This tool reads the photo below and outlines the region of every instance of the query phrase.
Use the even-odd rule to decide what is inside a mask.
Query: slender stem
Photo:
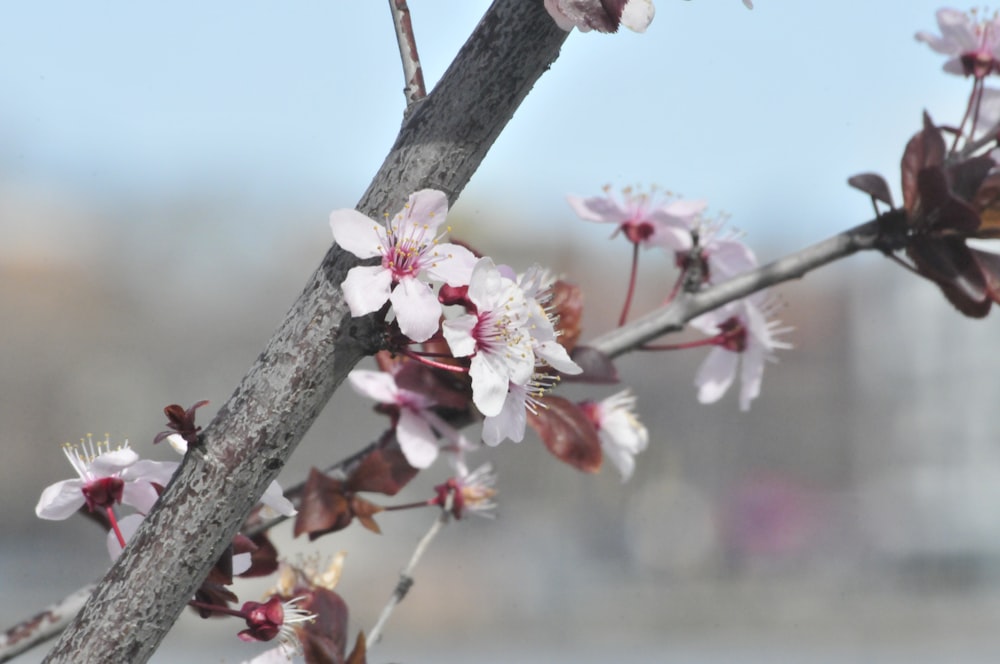
[[[636,350],[641,351],[662,351],[683,350],[708,346],[719,345],[722,335],[715,336],[693,341],[673,344],[644,344],[637,347]]]
[[[113,509],[110,507],[106,507],[107,514],[111,527],[115,534],[121,548],[124,549],[126,545],[126,541],[121,531]]]
[[[434,504],[432,500],[425,500],[423,501],[418,501],[399,505],[383,506],[383,511],[399,511],[426,507]]]
[[[426,97],[426,91],[408,6],[406,0],[388,0],[393,19],[403,70],[405,84],[404,93],[406,97],[408,108],[418,101]]]
[[[637,269],[639,257],[639,243],[634,241],[633,246],[632,266],[631,267],[629,282],[624,304],[619,318],[618,325],[620,327],[624,325],[627,319],[628,314],[634,295],[637,278]]]
[[[456,373],[469,373],[469,367],[457,366],[453,364],[437,361],[408,349],[404,349],[400,352],[408,357],[419,363],[435,368]]]
[[[248,617],[241,611],[227,607],[211,604],[197,600],[189,600],[188,605],[195,608],[210,611],[217,614],[243,618]]]
[[[5,662],[41,643],[58,635],[75,617],[92,593],[97,584],[91,584],[82,588],[31,617],[20,622],[9,629],[0,636],[0,663]]]
[[[394,591],[380,615],[376,624],[369,633],[367,640],[369,648],[379,641],[382,632],[396,606],[404,599],[414,582],[412,575],[417,564],[433,540],[445,525],[450,521],[453,502],[453,492],[449,492],[439,514],[428,531],[419,542],[412,555],[407,565],[400,574],[400,578]]]

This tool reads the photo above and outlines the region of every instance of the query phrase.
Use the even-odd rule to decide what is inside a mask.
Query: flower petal
[[[450,286],[457,287],[469,284],[472,272],[478,259],[473,252],[466,248],[452,243],[442,243],[435,246],[428,258],[432,263],[425,268],[426,272],[435,279],[446,282]]]
[[[381,266],[357,266],[348,271],[347,277],[342,284],[345,300],[350,308],[352,316],[357,317],[379,310],[389,297],[392,283],[392,273]]]
[[[508,373],[502,359],[491,354],[479,353],[472,358],[469,371],[472,382],[474,404],[484,416],[497,416],[502,409],[507,395],[509,382]]]
[[[698,399],[700,403],[713,403],[719,400],[728,389],[735,378],[739,358],[737,354],[725,350],[721,348],[714,348],[703,362],[697,373],[694,384],[699,388]]]
[[[396,435],[401,449],[408,462],[414,467],[420,469],[429,467],[438,456],[439,450],[435,436],[428,422],[409,409],[403,409],[396,427]]]
[[[415,223],[427,226],[432,235],[436,232],[437,228],[445,221],[448,210],[448,200],[446,194],[442,191],[430,189],[424,189],[410,195],[406,205],[399,214]]]
[[[397,403],[399,391],[393,376],[387,372],[356,369],[349,373],[348,378],[351,386],[358,394],[386,404]]]
[[[413,277],[404,277],[389,296],[400,330],[413,341],[422,342],[430,338],[439,328],[442,307],[429,285]]]
[[[36,515],[40,518],[48,520],[62,520],[69,517],[85,504],[85,498],[82,492],[85,483],[79,479],[71,479],[57,482],[49,486],[43,491],[35,509]]]
[[[335,240],[342,248],[360,258],[372,258],[381,254],[382,242],[385,232],[377,222],[354,209],[339,209],[331,213],[329,222]]]
[[[292,503],[284,496],[282,488],[277,481],[272,481],[268,486],[260,500],[263,505],[286,517],[295,516],[297,511]]]

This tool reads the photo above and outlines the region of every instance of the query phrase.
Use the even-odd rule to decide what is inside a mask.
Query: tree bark
[[[203,432],[203,445],[192,448],[160,500],[74,622],[61,637],[45,661],[53,663],[140,663],[148,660],[264,490],[279,471],[350,369],[376,347],[377,332],[370,319],[350,319],[339,286],[358,259],[333,246],[234,393]],[[453,203],[534,83],[556,58],[566,36],[545,13],[540,0],[496,0],[432,93],[409,111],[396,142],[357,207],[372,217],[397,211],[410,193],[423,188],[442,189]]]

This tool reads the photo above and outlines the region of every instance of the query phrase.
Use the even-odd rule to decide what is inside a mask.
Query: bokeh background
[[[636,392],[652,441],[627,485],[611,467],[588,477],[560,464],[533,438],[490,451],[500,473],[500,517],[457,523],[436,541],[371,661],[444,662],[993,662],[1000,646],[1000,361],[997,319],[963,320],[935,289],[879,257],[860,255],[780,288],[795,347],[765,374],[763,392],[749,413],[740,413],[733,394],[711,407],[698,404],[691,382],[705,351],[622,358],[620,372]],[[71,472],[58,446],[90,432],[128,439],[141,454],[170,459],[170,451],[151,447],[165,404],[210,399],[204,421],[225,401],[331,243],[327,213],[355,203],[396,135],[404,105],[397,51],[386,3],[302,2],[25,3],[0,9],[0,464],[2,625],[11,624],[101,575],[108,565],[102,535],[84,520],[39,522],[32,511],[41,489]],[[541,79],[453,209],[454,234],[517,268],[542,261],[583,286],[587,296],[586,338],[613,325],[624,291],[630,249],[601,226],[575,220],[563,194],[597,194],[602,185],[658,184],[726,211],[765,261],[869,219],[871,205],[844,180],[858,171],[880,170],[895,187],[902,148],[926,109],[942,124],[960,121],[969,82],[939,72],[944,59],[912,39],[918,29],[934,30],[936,4],[919,0],[819,3],[759,0],[751,13],[735,0],[659,0],[656,19],[646,35],[572,34],[552,70]],[[384,515],[382,537],[355,527],[310,545],[278,530],[286,554],[349,552],[340,590],[352,608],[352,629],[370,629],[416,542],[434,517],[429,513]],[[385,425],[361,398],[343,389],[334,398],[281,475],[288,484],[366,444]],[[426,78],[432,86],[481,15],[487,3],[410,0]],[[261,651],[235,639],[236,626],[183,616],[154,661],[240,661]],[[643,254],[641,306],[654,306],[674,278],[666,255]],[[419,478],[398,500],[418,499],[447,475],[443,466]],[[600,398],[612,389],[573,390],[573,395]],[[40,661],[44,647],[19,661]]]

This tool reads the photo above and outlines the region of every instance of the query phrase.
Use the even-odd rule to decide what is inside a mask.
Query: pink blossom
[[[428,189],[413,193],[401,211],[381,224],[352,209],[335,210],[330,216],[330,225],[336,242],[346,250],[363,259],[381,257],[381,264],[374,266],[357,266],[351,269],[342,285],[344,296],[353,316],[361,316],[379,310],[387,300],[391,302],[400,330],[410,339],[420,342],[425,341],[437,331],[442,309],[429,284],[421,280],[424,275],[457,287],[467,283],[476,258],[468,249],[451,243],[440,243],[438,229],[445,220],[448,208],[447,196],[442,192]]]
[[[528,329],[531,336],[532,346],[536,357],[561,373],[575,375],[582,372],[582,368],[573,361],[564,347],[557,340],[558,333],[555,328],[556,321],[546,308],[552,297],[551,287],[554,281],[550,273],[535,264],[519,277],[517,281],[525,296],[529,318]]]
[[[690,231],[698,217],[708,204],[703,200],[670,199],[666,196],[660,196],[658,191],[644,192],[629,187],[624,189],[621,201],[611,192],[610,187],[604,187],[605,195],[585,198],[571,195],[566,199],[580,219],[596,222],[617,224],[617,231],[623,232],[629,241],[646,247],[659,245],[677,249],[686,242],[690,246]]]
[[[484,416],[498,415],[506,399],[510,383],[525,385],[534,371],[535,357],[530,329],[531,314],[525,294],[515,281],[503,275],[490,258],[486,257],[478,261],[472,273],[467,293],[468,300],[475,306],[475,311],[443,322],[442,332],[455,358],[471,356],[470,370],[473,392],[473,402]]]
[[[438,436],[447,439],[455,449],[462,450],[473,447],[458,431],[430,409],[436,404],[428,396],[399,387],[392,373],[364,370],[353,370],[348,376],[351,386],[357,393],[375,400],[380,403],[396,406],[400,410],[396,427],[396,436],[402,451],[408,462],[415,468],[427,468],[434,462],[439,453]]]
[[[159,497],[152,483],[165,478],[167,483],[172,472],[167,472],[163,463],[143,460],[128,445],[128,440],[114,450],[108,437],[95,443],[93,437],[89,435],[76,446],[65,444],[62,450],[79,477],[54,483],[44,490],[36,506],[36,514],[39,518],[51,520],[65,520],[86,504],[91,511],[97,508],[109,508],[119,503],[127,504],[141,511],[148,511]]]
[[[695,383],[699,389],[698,398],[701,403],[712,403],[720,399],[733,382],[738,370],[741,377],[740,406],[743,411],[748,410],[752,401],[759,395],[765,361],[775,359],[774,350],[791,348],[791,344],[781,341],[777,337],[792,329],[788,327],[780,327],[780,321],[768,319],[774,312],[774,302],[765,295],[758,294],[731,303],[693,319],[690,324],[706,334],[717,335],[716,347],[712,349],[697,373]]]
[[[540,399],[558,381],[557,377],[542,373],[535,373],[525,385],[511,383],[501,409],[496,415],[484,417],[482,436],[484,442],[490,446],[496,446],[506,438],[516,443],[523,440],[527,422],[527,412],[537,413],[539,408],[545,408]]]
[[[470,473],[464,472],[442,484],[435,487],[436,497],[431,503],[443,507],[448,505],[449,495],[451,499],[450,509],[455,519],[461,519],[466,513],[471,512],[483,517],[494,518],[497,505],[494,499],[497,493],[495,486],[497,479],[497,474],[490,463],[485,463]]]
[[[968,13],[948,8],[938,10],[936,15],[941,37],[925,32],[918,32],[915,39],[927,43],[934,51],[951,57],[944,65],[945,71],[958,75],[971,76],[980,79],[995,71],[1000,71],[1000,19],[995,15],[989,19],[977,17],[977,12]]]
[[[584,412],[597,429],[603,454],[614,463],[621,473],[623,482],[628,480],[633,474],[635,466],[635,456],[647,448],[649,439],[648,430],[638,419],[635,413],[635,398],[630,390],[624,390],[598,402],[584,402],[581,406]]]
[[[756,268],[758,264],[756,257],[751,249],[739,239],[741,234],[724,229],[724,217],[711,222],[700,220],[692,229],[691,242],[689,246],[676,249],[676,258],[679,268],[690,269],[692,260],[697,259],[703,283],[716,284]],[[697,247],[693,244],[697,238]]]
[[[575,27],[583,33],[594,29],[600,32],[616,32],[620,24],[635,32],[644,32],[653,19],[655,12],[655,8],[651,0],[627,0],[616,2],[608,2],[600,0],[545,0],[544,6],[558,26],[562,29],[568,31]]]

